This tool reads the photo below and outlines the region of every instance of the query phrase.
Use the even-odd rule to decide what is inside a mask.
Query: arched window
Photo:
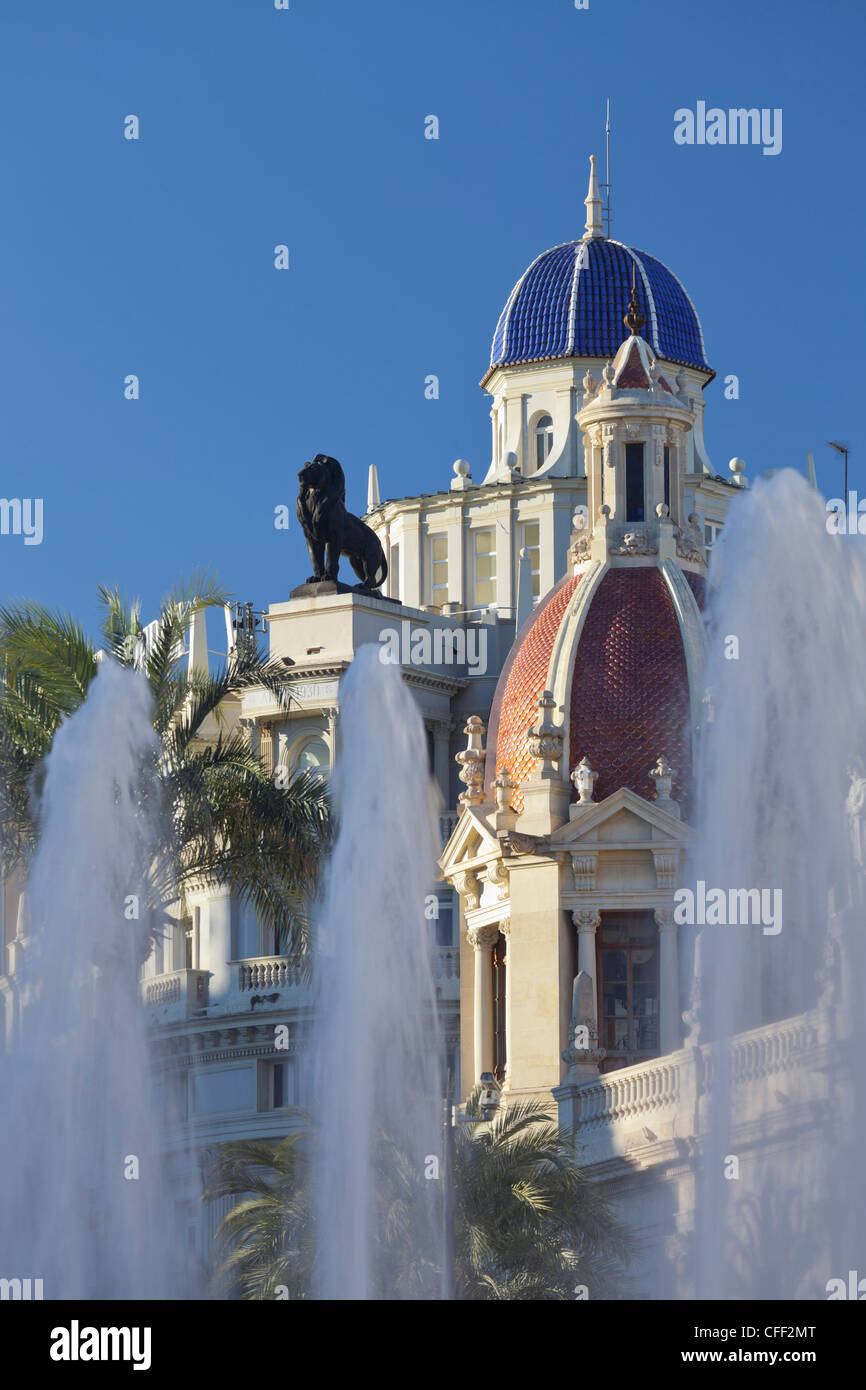
[[[553,425],[552,416],[543,413],[536,421],[533,432],[533,449],[534,471],[538,471],[545,463],[552,450],[553,444]]]
[[[293,770],[299,772],[310,771],[326,778],[330,771],[330,753],[327,745],[321,737],[315,736],[308,739],[294,752],[293,763]]]

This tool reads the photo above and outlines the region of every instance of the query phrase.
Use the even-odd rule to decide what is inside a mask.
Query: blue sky
[[[0,23],[0,174],[3,196],[0,346],[0,495],[44,498],[44,540],[38,547],[0,536],[0,597],[34,597],[95,623],[95,584],[114,583],[143,598],[146,616],[177,578],[202,565],[257,608],[284,599],[308,571],[294,508],[297,469],[318,450],[338,456],[347,472],[349,506],[363,511],[368,463],[378,463],[383,497],[447,488],[454,458],[467,457],[478,480],[489,462],[489,401],[479,389],[497,317],[513,283],[539,251],[582,234],[589,152],[603,153],[604,98],[614,102],[613,235],[661,258],[680,276],[698,307],[717,380],[708,388],[707,445],[719,470],[740,453],[752,475],[815,455],[825,491],[838,492],[839,465],[824,441],[843,438],[852,445],[851,485],[866,491],[858,434],[863,373],[863,53],[866,11],[859,0],[731,0],[717,6],[595,0],[582,12],[569,0],[368,0],[293,0],[287,13],[268,0],[4,1]],[[674,144],[674,110],[699,102],[783,109],[783,152]],[[292,507],[291,531],[274,530],[274,507]],[[737,373],[741,399],[724,400],[722,378]],[[290,270],[274,270],[275,244],[290,246]],[[140,141],[122,138],[126,115],[140,117]],[[127,374],[140,376],[140,400],[123,399]],[[440,140],[424,140],[424,118],[439,116]],[[425,400],[424,378],[440,377],[440,400]]]

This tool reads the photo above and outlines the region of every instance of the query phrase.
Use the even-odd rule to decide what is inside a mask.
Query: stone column
[[[596,933],[601,921],[601,913],[596,909],[581,909],[573,911],[572,919],[578,934],[578,973],[584,972],[593,980],[592,1015],[598,1033],[598,988],[596,948]]]
[[[662,1055],[678,1050],[682,1045],[680,1026],[678,954],[677,926],[670,907],[655,910],[655,918],[659,931],[659,983],[660,987],[659,1010],[659,1042]]]
[[[232,958],[232,912],[231,895],[229,887],[219,886],[209,895],[207,901],[207,926],[203,954],[205,968],[211,971],[210,990],[211,1003],[221,1003],[232,989],[233,975],[228,963]]]
[[[505,939],[506,943],[505,990],[505,1051],[506,1055],[505,1072],[502,1083],[503,1089],[508,1089],[512,1063],[512,992],[513,978],[509,956],[511,933],[511,923],[510,918],[503,918],[499,924],[499,931]]]
[[[433,754],[434,765],[433,769],[435,778],[444,798],[445,810],[450,809],[449,784],[450,760],[449,756],[450,748],[450,734],[452,727],[452,721],[448,719],[432,721],[432,729],[434,745]]]
[[[263,722],[260,726],[260,754],[266,771],[269,776],[273,775],[274,769],[274,745],[273,728],[270,723]]]
[[[336,763],[337,757],[338,719],[338,709],[332,707],[323,709],[323,714],[327,720],[328,726],[328,743],[330,751],[332,772]]]
[[[482,1073],[493,1069],[493,975],[492,952],[499,934],[499,924],[495,924],[468,929],[467,936],[474,950],[474,1070],[473,1085],[479,1081]]]

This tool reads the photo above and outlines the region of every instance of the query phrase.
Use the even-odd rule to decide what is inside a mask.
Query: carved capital
[[[476,951],[492,949],[500,933],[500,927],[498,923],[483,926],[473,927],[467,930],[467,938],[469,942]]]
[[[572,912],[572,920],[579,934],[584,933],[589,933],[594,935],[601,923],[601,913],[596,909],[579,909]]]
[[[676,925],[673,914],[673,909],[668,907],[663,908],[657,908],[654,913],[655,920],[660,932],[676,931]]]
[[[430,728],[435,738],[448,739],[455,726],[455,721],[451,718],[444,718],[438,717],[430,720]]]

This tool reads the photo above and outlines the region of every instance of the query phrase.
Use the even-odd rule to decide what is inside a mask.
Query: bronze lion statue
[[[382,547],[375,532],[345,508],[345,479],[341,464],[334,458],[318,453],[312,462],[306,464],[299,472],[299,493],[296,510],[305,538],[314,572],[306,582],[337,581],[340,556],[345,554],[360,581],[357,591],[374,593],[387,577],[388,569]]]

